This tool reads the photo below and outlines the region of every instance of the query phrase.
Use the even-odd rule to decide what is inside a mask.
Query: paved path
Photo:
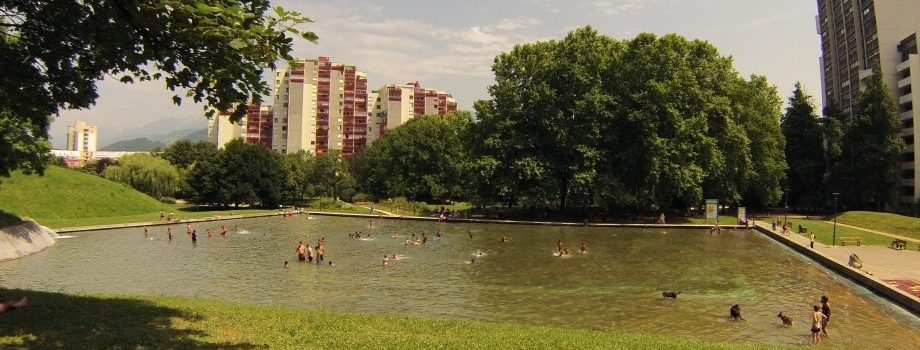
[[[869,289],[877,289],[888,288],[896,294],[907,296],[907,302],[898,301],[903,305],[920,314],[920,290],[911,291],[900,289],[892,282],[896,280],[902,281],[907,284],[920,285],[920,251],[907,249],[903,250],[896,250],[883,246],[857,246],[853,245],[839,246],[829,246],[815,241],[815,248],[809,248],[811,238],[804,234],[792,233],[785,235],[774,233],[773,237],[789,245],[797,246],[799,251],[825,263],[830,262],[834,264],[833,268],[844,274],[859,277],[855,278],[865,285],[864,281],[869,281]],[[864,265],[859,271],[848,266],[850,254],[857,254],[861,259]],[[758,227],[769,235],[774,232],[768,222],[756,222]],[[898,236],[876,231],[866,230],[875,233],[898,238]]]

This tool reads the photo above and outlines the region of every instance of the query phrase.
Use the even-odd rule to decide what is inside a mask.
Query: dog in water
[[[741,309],[739,305],[735,303],[730,309],[730,313],[731,317],[735,320],[739,320],[746,321],[741,315]]]
[[[783,325],[789,326],[793,326],[794,318],[791,316],[785,315],[783,311],[782,311],[776,316],[779,317],[782,321]]]
[[[662,294],[663,298],[667,299],[668,298],[676,299],[677,295],[681,293],[680,291],[676,292],[670,291],[663,291]]]

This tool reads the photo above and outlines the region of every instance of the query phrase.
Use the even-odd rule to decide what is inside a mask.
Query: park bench
[[[853,237],[841,237],[840,239],[842,247],[843,246],[845,246],[847,242],[851,243],[855,242],[857,246],[861,245],[861,237],[855,236],[851,236]]]
[[[905,249],[907,245],[907,241],[899,239],[894,239],[896,240],[892,241],[890,247],[893,249],[897,250],[901,250]]]

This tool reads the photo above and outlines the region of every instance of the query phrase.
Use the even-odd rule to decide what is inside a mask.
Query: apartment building
[[[359,71],[356,66],[332,61],[327,57],[321,56],[314,59],[298,59],[291,67],[278,69],[274,72],[273,95],[269,98],[271,106],[250,105],[245,118],[237,123],[230,123],[225,112],[211,120],[209,126],[209,139],[220,147],[235,138],[244,138],[251,144],[260,144],[282,153],[295,153],[303,150],[318,156],[330,150],[340,150],[343,157],[350,157],[384,134],[387,129],[397,126],[416,116],[427,114],[443,115],[457,109],[457,104],[449,93],[433,89],[423,88],[418,82],[386,85],[373,92],[368,91],[368,79],[366,73]]]
[[[818,0],[817,31],[821,39],[822,54],[820,61],[822,80],[822,99],[825,106],[834,101],[845,115],[854,115],[853,105],[859,93],[865,86],[865,79],[870,75],[875,64],[879,65],[890,94],[896,100],[904,129],[901,134],[907,145],[903,155],[901,194],[901,203],[914,203],[920,196],[920,181],[915,174],[920,174],[920,150],[915,140],[920,140],[920,131],[914,127],[915,113],[913,107],[915,101],[920,102],[920,96],[912,91],[912,87],[917,81],[917,75],[920,71],[917,60],[916,37],[920,27],[920,0]]]
[[[396,127],[417,116],[433,114],[444,115],[449,112],[457,110],[457,104],[452,96],[448,93],[434,89],[423,88],[418,81],[402,84],[392,84],[386,85],[371,93],[370,98],[371,106],[370,119],[367,136],[368,144],[382,136],[388,128]]]
[[[274,128],[272,148],[283,153],[290,153],[305,150],[318,155],[330,150],[341,150],[343,157],[349,157],[366,145],[367,123],[367,77],[365,73],[358,71],[356,66],[332,61],[327,57],[321,56],[315,59],[298,59],[293,67],[276,70],[274,101]]]
[[[74,151],[83,152],[91,154],[97,150],[98,135],[96,126],[92,126],[83,121],[76,121],[73,125],[68,126],[67,139],[67,151]]]

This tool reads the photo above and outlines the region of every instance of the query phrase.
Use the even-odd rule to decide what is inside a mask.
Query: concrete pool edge
[[[861,270],[848,266],[848,264],[809,247],[810,239],[796,234],[784,235],[773,231],[763,224],[757,223],[754,229],[766,236],[813,260],[875,293],[880,295],[890,300],[909,311],[920,316],[920,299],[914,296],[894,287],[880,278]]]

